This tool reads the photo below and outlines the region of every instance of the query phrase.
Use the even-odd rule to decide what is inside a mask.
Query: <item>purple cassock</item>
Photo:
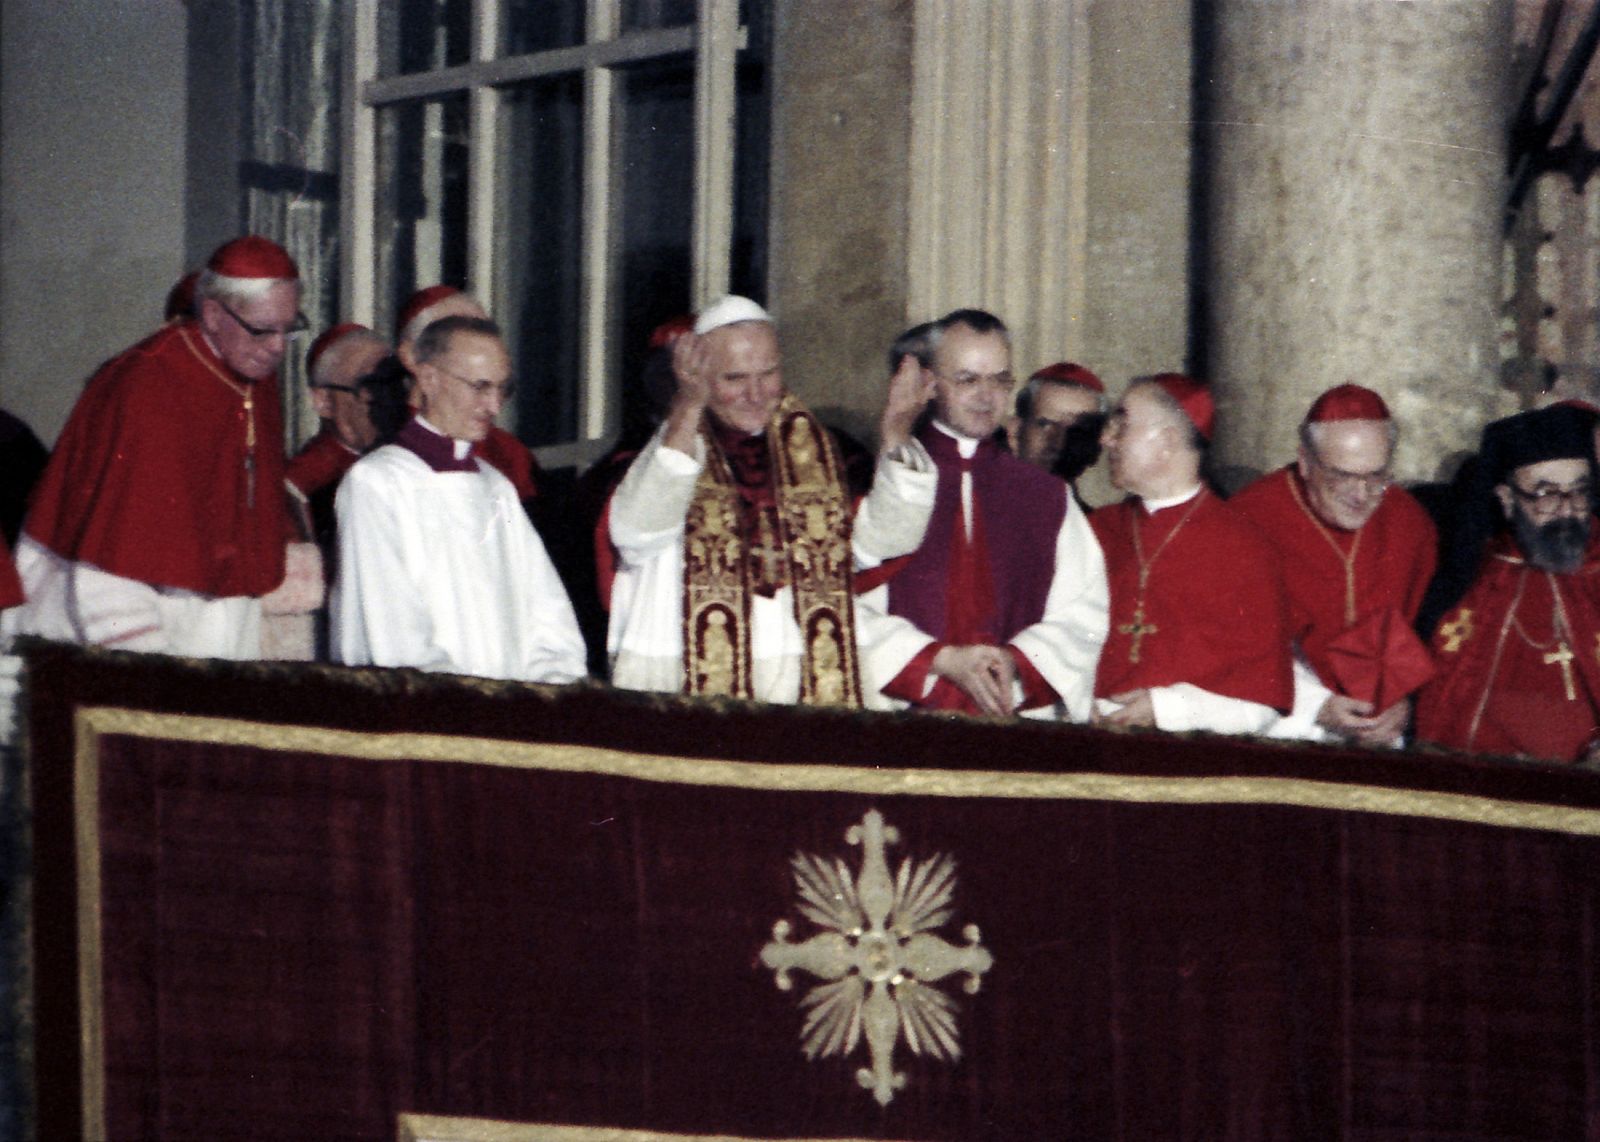
[[[941,642],[951,641],[952,604],[980,607],[979,613],[966,616],[980,634],[969,641],[1003,645],[1018,633],[1042,619],[1054,576],[1056,545],[1067,512],[1067,491],[1063,481],[1008,454],[990,440],[981,441],[971,460],[962,458],[953,437],[929,423],[918,435],[939,470],[936,498],[923,543],[889,582],[888,609]],[[981,599],[950,599],[952,583],[973,581],[953,566],[961,518],[961,475],[971,470],[975,541],[981,538],[976,554],[985,558],[992,605],[984,608]]]
[[[455,439],[428,429],[412,417],[393,438],[395,443],[411,451],[437,472],[475,472],[479,470],[475,446],[460,457],[456,456]]]

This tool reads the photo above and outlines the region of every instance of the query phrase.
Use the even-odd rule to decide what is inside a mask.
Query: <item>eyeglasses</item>
[[[305,332],[309,327],[309,320],[303,312],[297,312],[293,321],[288,328],[258,327],[246,321],[220,298],[212,298],[241,328],[250,337],[257,340],[264,340],[273,336],[292,337]]]
[[[430,363],[433,368],[465,385],[475,396],[480,398],[495,394],[504,401],[509,401],[515,394],[516,386],[514,381],[496,382],[484,379],[470,379],[434,363]]]
[[[1586,481],[1568,488],[1560,488],[1547,484],[1541,484],[1530,490],[1524,489],[1513,483],[1507,482],[1515,496],[1542,514],[1551,514],[1563,506],[1586,512],[1592,504],[1593,489],[1590,483]]]
[[[1382,494],[1392,482],[1392,474],[1387,468],[1368,473],[1352,473],[1327,464],[1307,448],[1313,464],[1324,473],[1327,482],[1335,491],[1357,491],[1370,495]]]
[[[1015,376],[1009,371],[986,375],[963,371],[953,374],[949,374],[929,368],[935,375],[953,384],[960,386],[968,386],[980,383],[987,383],[1004,390],[1008,390],[1015,386]]]

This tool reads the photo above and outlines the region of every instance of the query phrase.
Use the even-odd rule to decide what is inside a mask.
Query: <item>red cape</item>
[[[286,477],[302,494],[309,496],[331,485],[337,484],[344,474],[360,457],[340,440],[336,432],[325,428],[315,436],[287,463]]]
[[[1189,501],[1150,515],[1136,497],[1096,511],[1089,519],[1104,551],[1110,590],[1110,632],[1101,655],[1094,693],[1103,698],[1132,690],[1188,683],[1217,694],[1255,702],[1286,712],[1292,707],[1293,689],[1287,605],[1271,547],[1251,522],[1207,490],[1199,504]],[[1138,662],[1133,661],[1135,609],[1138,601],[1139,564],[1133,539],[1136,522],[1151,570],[1145,597],[1144,625],[1157,628],[1138,640]],[[1194,508],[1180,529],[1176,526]]]
[[[1550,574],[1528,566],[1506,536],[1497,540],[1467,595],[1442,618],[1431,640],[1439,674],[1419,694],[1416,719],[1417,739],[1460,749],[1561,761],[1578,761],[1600,732],[1600,534],[1594,534],[1582,568],[1570,574]],[[1552,585],[1559,591],[1570,634],[1572,700],[1566,694],[1566,671],[1546,654],[1557,653]],[[1507,620],[1515,602],[1514,622]]]
[[[248,382],[220,362],[191,321],[168,326],[103,365],[89,381],[62,433],[34,497],[24,532],[57,554],[138,581],[216,596],[260,596],[282,582],[289,523],[285,500],[281,412],[276,379]],[[241,394],[234,386],[253,390],[255,437],[253,482],[247,476],[246,419]],[[253,505],[246,500],[249,483],[254,488]]]
[[[1325,685],[1334,686],[1335,674],[1328,643],[1376,613],[1392,608],[1409,624],[1414,623],[1426,588],[1436,570],[1437,532],[1428,514],[1406,490],[1391,486],[1370,520],[1356,532],[1333,529],[1313,518],[1299,474],[1290,466],[1262,477],[1227,502],[1256,525],[1275,550],[1289,603],[1290,630],[1305,656]],[[1330,544],[1330,537],[1346,557],[1354,546],[1355,615],[1347,623],[1345,563]]]
[[[536,498],[538,491],[538,465],[530,450],[513,434],[496,425],[491,425],[488,436],[476,445],[476,454],[492,465],[510,480],[516,490],[519,499],[525,501]]]

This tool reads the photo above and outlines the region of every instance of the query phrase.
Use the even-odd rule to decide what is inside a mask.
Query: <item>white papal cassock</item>
[[[440,471],[402,444],[389,444],[364,457],[346,474],[336,498],[339,562],[331,609],[333,655],[341,663],[417,667],[425,670],[553,683],[570,682],[585,675],[586,651],[567,594],[509,479],[485,462],[472,471]],[[466,455],[466,442],[454,441],[458,459]]]

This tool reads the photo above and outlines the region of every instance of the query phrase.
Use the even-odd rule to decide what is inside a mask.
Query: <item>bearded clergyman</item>
[[[1594,457],[1592,435],[1593,413],[1568,406],[1554,406],[1495,421],[1484,430],[1480,464],[1509,526],[1490,543],[1473,586],[1437,625],[1432,644],[1440,672],[1418,697],[1417,739],[1467,750],[1562,762],[1583,762],[1595,754],[1600,734],[1600,557],[1593,532]]]

